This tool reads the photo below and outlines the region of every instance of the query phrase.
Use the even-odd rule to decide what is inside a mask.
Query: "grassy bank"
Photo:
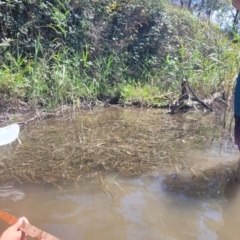
[[[1,22],[0,47],[0,102],[2,106],[13,100],[19,99],[27,103],[40,104],[47,108],[53,108],[60,104],[67,104],[80,105],[82,101],[105,100],[116,103],[142,102],[147,105],[163,105],[170,99],[179,95],[182,80],[185,76],[197,93],[204,97],[212,92],[217,91],[231,87],[233,78],[237,73],[239,65],[239,43],[231,43],[217,27],[193,16],[187,11],[169,5],[163,1],[155,0],[112,1],[108,0],[98,1],[79,1],[57,0],[32,2],[28,0],[22,0],[17,2],[3,1],[3,13],[0,17]],[[167,101],[164,96],[168,96]]]

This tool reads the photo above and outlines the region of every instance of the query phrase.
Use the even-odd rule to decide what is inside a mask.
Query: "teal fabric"
[[[235,92],[234,95],[234,114],[238,116],[240,116],[240,71],[236,80]]]

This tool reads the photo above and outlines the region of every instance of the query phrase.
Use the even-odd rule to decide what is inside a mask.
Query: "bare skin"
[[[21,217],[15,224],[4,231],[0,238],[0,240],[25,240],[27,235],[19,229],[22,226],[23,222],[28,223],[29,223],[27,219],[25,217]]]

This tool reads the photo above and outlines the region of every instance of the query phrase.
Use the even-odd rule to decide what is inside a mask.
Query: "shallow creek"
[[[232,141],[232,137],[217,126],[213,124],[215,120],[213,116],[204,116],[199,113],[190,113],[178,116],[163,115],[159,110],[106,109],[88,116],[86,122],[81,121],[77,118],[74,124],[67,122],[51,122],[41,123],[37,128],[35,124],[24,129],[21,134],[22,146],[15,145],[4,147],[0,158],[2,175],[7,171],[18,174],[18,181],[11,175],[0,184],[0,204],[2,209],[16,216],[26,216],[32,224],[63,240],[76,239],[92,240],[125,239],[129,240],[146,239],[186,240],[195,239],[204,240],[227,239],[240,239],[240,190],[237,184],[228,183],[223,193],[218,188],[221,183],[220,179],[227,179],[225,168],[238,164],[239,153]],[[34,181],[42,179],[36,175],[40,162],[52,160],[50,155],[60,166],[59,159],[67,159],[67,166],[63,169],[75,172],[61,172],[62,167],[58,169],[62,181],[47,181],[45,177],[39,183]],[[81,172],[85,165],[95,157],[102,165],[95,165],[89,171]],[[9,225],[0,220],[0,233]],[[21,170],[26,179],[17,172],[16,168],[25,167],[25,172]],[[36,167],[35,177],[29,177],[27,169],[32,173]],[[214,171],[215,177],[206,173],[209,169]],[[30,161],[35,154],[39,163]],[[75,173],[76,168],[85,176],[80,177],[79,173]],[[111,163],[116,156],[120,162]],[[71,138],[72,144],[65,144],[64,139],[69,142]],[[80,139],[80,145],[78,149],[76,139]],[[132,171],[137,168],[138,164],[143,166],[136,171]],[[13,161],[17,162],[16,166],[11,168]],[[74,131],[80,133],[75,139]],[[204,183],[203,179],[211,179]],[[43,170],[48,174],[47,167]],[[81,161],[76,161],[80,155]],[[77,155],[74,151],[82,153]],[[117,174],[117,169],[122,174]],[[53,171],[51,166],[49,171]],[[72,162],[69,156],[73,158]]]

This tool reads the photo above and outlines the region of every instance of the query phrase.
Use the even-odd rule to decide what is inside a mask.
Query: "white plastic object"
[[[0,128],[0,146],[2,146],[10,143],[17,139],[20,131],[20,126],[17,124],[13,124],[5,127]]]

